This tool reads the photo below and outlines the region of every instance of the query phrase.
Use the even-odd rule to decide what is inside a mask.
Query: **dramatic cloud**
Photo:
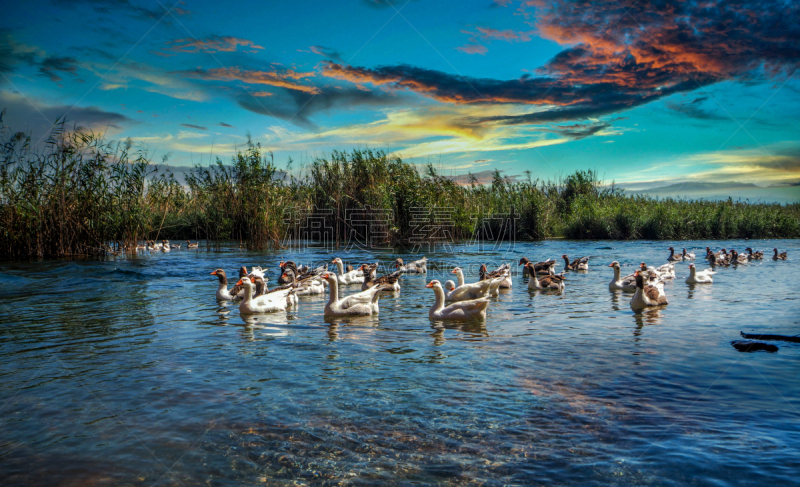
[[[9,29],[0,29],[0,73],[14,72],[19,65],[35,65],[39,56],[42,55],[41,50],[34,47],[25,45],[17,42]],[[0,82],[5,81],[0,78]]]
[[[194,78],[206,80],[229,81],[239,81],[246,84],[267,85],[313,94],[320,93],[320,89],[314,86],[303,85],[295,81],[312,76],[314,73],[307,73],[297,72],[293,70],[283,70],[273,69],[268,71],[264,70],[250,70],[233,67],[232,68],[198,69],[191,71],[185,71],[178,73],[184,76]]]
[[[203,39],[188,38],[175,40],[168,42],[169,47],[163,49],[166,51],[190,53],[205,52],[211,53],[220,52],[235,52],[240,46],[244,48],[244,52],[254,53],[264,48],[249,40],[228,36],[211,36]]]
[[[179,124],[183,127],[200,130],[206,131],[209,128],[205,127],[191,124]]]
[[[247,93],[243,93],[235,98],[241,107],[253,112],[282,119],[299,126],[316,130],[316,126],[308,117],[318,112],[339,108],[358,106],[373,106],[384,107],[394,105],[399,102],[399,97],[393,94],[379,91],[368,91],[350,88],[344,89],[332,89],[317,89],[313,92],[294,90],[287,90],[274,96],[265,98],[254,98]]]
[[[319,45],[315,45],[308,48],[314,53],[320,55],[324,57],[336,60],[341,60],[341,53],[334,49]]]
[[[469,44],[462,46],[454,48],[468,54],[479,54],[484,55],[489,50],[485,46],[478,44]]]
[[[507,80],[465,77],[407,65],[382,66],[375,68],[358,67],[329,62],[322,66],[322,74],[361,85],[369,83],[397,90],[410,90],[441,102],[461,104],[514,104],[537,105],[541,108],[528,114],[472,118],[474,123],[526,124],[591,118],[616,112],[647,103],[675,93],[690,91],[723,80],[746,80],[755,76],[786,77],[794,73],[800,62],[800,28],[794,20],[800,16],[800,4],[793,2],[681,2],[657,4],[632,0],[575,0],[550,3],[525,1],[521,7],[523,14],[534,22],[541,36],[569,46],[536,71],[538,76]],[[486,29],[480,34],[492,38],[521,39],[525,37],[511,31],[493,31]]]

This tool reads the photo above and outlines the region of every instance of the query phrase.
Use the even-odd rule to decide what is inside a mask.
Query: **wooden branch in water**
[[[731,345],[739,351],[742,352],[747,352],[764,351],[773,353],[778,351],[778,347],[774,345],[766,343],[749,340],[736,340],[731,342]]]
[[[740,331],[741,336],[746,339],[763,340],[776,340],[800,343],[800,336],[791,336],[768,334],[751,334],[745,333]]]

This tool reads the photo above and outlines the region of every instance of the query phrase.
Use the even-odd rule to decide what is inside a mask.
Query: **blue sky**
[[[160,161],[167,154],[171,165],[208,163],[212,154],[226,160],[250,135],[274,153],[279,166],[292,157],[294,170],[332,150],[366,146],[384,149],[418,165],[433,163],[446,174],[483,173],[498,168],[510,177],[529,170],[535,178],[554,178],[578,169],[597,169],[604,179],[637,187],[686,181],[736,181],[768,186],[800,182],[800,87],[796,71],[800,57],[800,31],[794,23],[800,8],[792,2],[690,2],[565,1],[551,2],[504,0],[457,1],[235,2],[99,0],[49,0],[11,3],[0,21],[0,108],[6,108],[5,125],[42,136],[58,115],[115,139],[130,138]]]

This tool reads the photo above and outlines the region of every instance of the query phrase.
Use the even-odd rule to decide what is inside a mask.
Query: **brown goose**
[[[588,256],[576,259],[571,262],[566,254],[561,255],[565,262],[565,266],[564,270],[577,271],[577,270],[588,271],[588,264],[589,258]]]
[[[552,290],[563,290],[565,285],[565,277],[561,274],[557,275],[551,274],[538,278],[535,275],[534,263],[529,262],[526,265],[529,269],[531,277],[528,283],[528,290],[543,290],[547,289]]]
[[[197,249],[199,245],[198,243],[192,243],[192,242],[188,240],[186,241],[187,247],[187,248],[192,249]]]
[[[227,288],[228,283],[226,274],[223,269],[217,269],[209,274],[214,275],[218,277],[219,284],[218,288],[216,292],[216,299],[221,301],[224,300],[230,301],[233,300],[236,294],[232,294]],[[234,291],[236,288],[234,285]]]
[[[684,247],[681,256],[683,261],[694,260],[696,258],[695,254],[691,252],[687,252],[687,251]]]
[[[663,291],[659,286],[649,284],[645,285],[643,276],[637,270],[634,274],[636,283],[636,290],[634,295],[631,300],[630,304],[632,308],[642,308],[669,304],[668,301]]]
[[[378,265],[377,263],[371,265],[365,264],[361,265],[360,268],[364,274],[365,278],[362,287],[362,291],[365,291],[370,288],[377,285],[383,285],[383,289],[386,291],[399,291],[400,289],[399,279],[401,272],[399,271],[378,277],[375,277],[375,275]]]
[[[509,289],[513,286],[510,275],[510,265],[505,263],[492,272],[488,272],[486,265],[482,264],[479,270],[480,281],[494,279],[500,277],[506,277],[501,282],[499,287],[503,289]]]
[[[747,256],[743,255],[740,255],[737,251],[732,249],[730,253],[730,259],[729,259],[731,263],[737,265],[742,264],[746,264],[749,262]]]
[[[528,263],[532,262],[527,257],[522,257],[517,265],[523,266],[523,277],[527,277],[531,275],[549,275],[554,267],[556,263],[556,259],[550,259],[546,261],[539,262],[534,264],[535,274],[530,274]]]
[[[675,255],[673,246],[668,248],[670,252],[670,254],[668,258],[668,262],[676,262],[684,260],[682,255]]]
[[[724,257],[720,252],[719,256],[718,254],[711,253],[708,257],[709,263],[713,266],[726,266],[730,265],[729,258],[725,255]]]
[[[779,253],[777,248],[773,248],[774,252],[773,259],[774,261],[781,260],[787,260],[788,256],[786,251]]]
[[[748,253],[748,259],[751,260],[762,260],[764,256],[764,252],[762,251],[753,251],[752,247],[748,247],[745,249]]]

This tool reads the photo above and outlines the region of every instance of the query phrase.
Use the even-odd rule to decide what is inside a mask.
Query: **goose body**
[[[427,258],[423,257],[422,259],[405,264],[402,258],[397,258],[395,261],[395,266],[396,270],[402,273],[406,273],[417,274],[427,273]]]
[[[463,273],[461,269],[457,267],[450,272],[458,275],[459,285],[456,287],[453,281],[447,281],[444,286],[446,291],[446,301],[463,301],[477,299],[492,296],[497,296],[499,287],[504,278],[503,276],[492,279],[485,280],[474,283],[464,283]]]
[[[372,265],[361,265],[360,269],[364,275],[364,281],[362,284],[362,292],[376,285],[385,285],[383,290],[392,291],[400,291],[400,286],[399,282],[400,272],[396,271],[393,273],[378,277],[375,277],[378,264],[377,263]]]
[[[764,256],[764,252],[762,251],[753,251],[752,247],[748,247],[745,249],[748,253],[747,257],[748,257],[749,260],[762,260]]]
[[[255,297],[253,297],[254,283],[249,277],[244,277],[236,284],[241,284],[244,289],[244,296],[239,305],[240,314],[272,313],[271,312],[285,311],[292,301],[289,297],[293,292],[293,288],[282,289]]]
[[[783,260],[787,260],[788,256],[786,251],[779,253],[777,248],[773,248],[774,252],[773,259],[774,261]]]
[[[435,300],[429,311],[429,318],[433,320],[466,320],[485,319],[488,306],[490,301],[486,298],[475,299],[455,302],[445,307],[445,293],[441,285],[438,280],[433,280],[425,286],[434,290]]]
[[[329,299],[324,308],[324,314],[327,316],[368,316],[379,313],[378,301],[382,290],[384,290],[381,285],[375,286],[365,291],[359,292],[340,299],[338,292],[339,281],[336,275],[327,272],[322,274],[321,278],[327,281],[329,289],[330,295]]]
[[[550,260],[534,263],[535,275],[550,275],[556,263],[556,259],[548,259]],[[531,275],[527,264],[532,261],[523,256],[518,263],[519,266],[524,266],[522,276],[527,277]]]
[[[683,261],[695,260],[696,258],[695,254],[691,252],[686,252],[688,251],[684,248],[681,256]]]
[[[471,284],[466,284],[464,278],[463,271],[459,266],[450,271],[457,276],[458,285],[456,289],[460,288],[469,289],[467,286],[480,286],[482,290],[484,285],[488,290],[489,296],[496,297],[499,295],[499,288],[503,279],[493,279],[481,281]]]
[[[508,264],[503,264],[495,270],[491,272],[487,272],[486,264],[482,264],[479,271],[480,279],[481,281],[495,279],[493,278],[503,277],[503,279],[500,283],[500,289],[508,289],[512,288],[513,282],[510,275],[511,266]]]
[[[565,283],[565,279],[563,275],[549,275],[541,277],[535,277],[535,268],[530,268],[529,272],[533,276],[529,279],[528,286],[528,290],[556,290],[560,291],[564,289]],[[528,266],[533,267],[534,263],[529,263]]]
[[[620,264],[616,261],[614,261],[608,266],[614,268],[614,277],[609,284],[609,289],[613,291],[618,290],[633,292],[636,290],[636,283],[633,275],[621,277],[621,269]]]
[[[673,247],[669,247],[668,250],[670,251],[670,255],[667,259],[668,262],[678,262],[683,260],[683,256],[680,254],[676,255]]]
[[[637,271],[635,274],[636,286],[636,290],[630,302],[630,306],[635,309],[638,308],[643,308],[668,304],[667,298],[663,291],[663,287],[659,288],[657,285],[647,284],[644,283],[644,277]]]
[[[588,264],[589,258],[588,256],[576,259],[571,262],[566,254],[561,256],[565,263],[564,271],[588,271],[589,269]]]
[[[170,245],[168,240],[162,240],[161,247],[161,251],[166,253],[170,252]]]
[[[336,265],[339,273],[336,277],[339,284],[345,284],[343,285],[354,284],[359,284],[364,282],[364,276],[362,271],[356,269],[348,271],[345,271],[344,264],[340,258],[336,258],[331,262]]]
[[[228,290],[227,285],[228,285],[226,273],[223,269],[217,269],[209,274],[217,276],[219,283],[218,288],[215,294],[217,300],[220,301],[226,300],[227,301],[231,301],[235,299],[236,293],[238,293],[238,290],[233,294]]]
[[[689,269],[690,273],[684,281],[688,284],[709,284],[713,283],[713,279],[712,275],[716,273],[711,269],[706,269],[702,271],[697,271],[694,264],[690,264]]]
[[[747,264],[749,261],[748,256],[739,254],[736,250],[731,250],[730,257],[730,261],[731,263],[736,265]]]
[[[192,243],[191,241],[187,240],[186,242],[188,250],[189,249],[197,249],[199,244],[197,243]]]

